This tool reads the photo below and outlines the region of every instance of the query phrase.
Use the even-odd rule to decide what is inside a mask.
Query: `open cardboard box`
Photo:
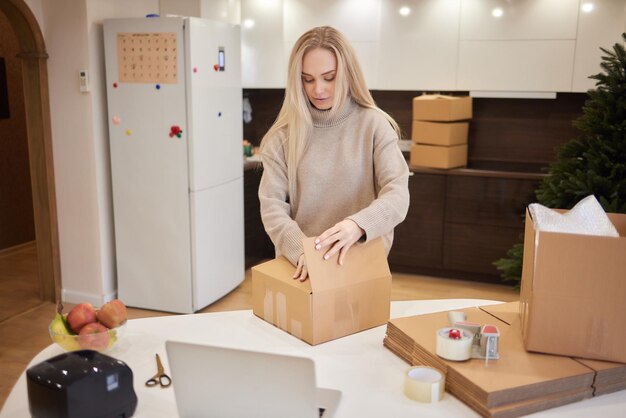
[[[327,250],[316,251],[314,247],[314,238],[308,238],[304,241],[304,253],[310,279],[303,282],[292,278],[296,268],[282,256],[252,268],[252,288],[253,310],[255,315],[312,345],[321,343],[384,324],[389,320],[391,281],[391,276],[382,239],[378,238],[366,244],[355,244],[349,251],[341,267],[338,263],[338,255],[326,260],[322,259]]]
[[[523,266],[520,300],[520,311],[524,343],[527,350],[592,359],[626,363],[626,214],[607,214],[621,237],[609,237],[535,231],[531,217],[526,211]]]

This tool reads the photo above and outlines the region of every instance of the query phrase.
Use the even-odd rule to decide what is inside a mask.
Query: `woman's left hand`
[[[342,266],[347,253],[350,248],[354,244],[364,235],[365,231],[353,221],[349,219],[344,220],[339,222],[332,227],[328,229],[316,238],[315,243],[316,250],[320,250],[330,246],[330,248],[324,256],[324,259],[328,259],[335,255],[338,251],[339,253],[338,263]]]

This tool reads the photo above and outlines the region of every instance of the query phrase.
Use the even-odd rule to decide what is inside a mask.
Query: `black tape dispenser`
[[[30,412],[34,418],[83,418],[132,417],[137,405],[137,398],[133,386],[133,371],[123,362],[90,349],[81,351],[70,352],[56,356],[31,367],[26,371],[28,396]]]

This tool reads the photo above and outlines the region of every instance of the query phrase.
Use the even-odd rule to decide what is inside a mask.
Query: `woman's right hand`
[[[293,279],[297,279],[304,283],[308,277],[308,272],[307,268],[305,264],[305,258],[303,253],[299,258],[297,263],[296,270],[293,276]]]

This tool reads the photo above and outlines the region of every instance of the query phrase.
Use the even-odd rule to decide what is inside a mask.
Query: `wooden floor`
[[[0,408],[1,408],[15,382],[31,359],[40,351],[51,343],[47,328],[55,313],[54,303],[40,301],[36,265],[36,251],[33,243],[8,252],[0,252]],[[508,286],[394,273],[392,281],[392,300],[440,299],[457,298],[484,299],[506,301],[518,300],[519,296],[517,292]],[[248,269],[244,282],[235,290],[220,300],[200,312],[206,312],[251,309],[251,277]],[[169,313],[137,309],[129,309],[129,318],[136,318],[169,315]],[[66,305],[64,312],[68,311],[71,305]]]

